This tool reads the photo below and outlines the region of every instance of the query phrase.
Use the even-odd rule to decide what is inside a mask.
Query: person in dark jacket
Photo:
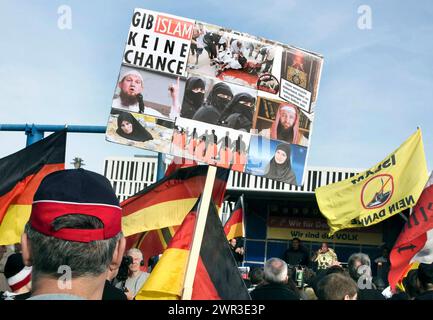
[[[214,85],[206,100],[206,104],[199,108],[192,118],[194,120],[200,121],[212,124],[217,124],[220,117],[223,112],[232,99],[233,98],[233,94],[230,88],[225,82],[220,82]]]
[[[244,92],[245,93],[239,93],[235,95],[222,114],[218,122],[219,125],[227,127],[238,130],[249,132],[252,126],[253,116],[255,105],[255,98],[249,94]]]
[[[351,277],[357,284],[359,289],[358,292],[358,300],[387,300],[376,287],[373,283],[371,268],[371,264],[369,256],[363,253],[355,253],[350,256],[348,260],[348,265],[349,273]]]
[[[285,260],[287,264],[294,266],[300,265],[303,266],[308,266],[310,258],[310,255],[308,251],[302,246],[301,241],[299,238],[293,238],[291,245],[285,252],[284,255],[284,260]]]
[[[243,261],[244,257],[244,247],[237,243],[237,239],[235,238],[232,239],[230,239],[229,244],[230,244],[230,248],[232,251],[234,257],[238,265],[239,267]]]
[[[205,82],[201,78],[197,77],[190,77],[186,82],[184,96],[181,111],[181,117],[192,119],[194,115],[197,111],[202,105],[204,101],[205,87]]]
[[[418,279],[419,287],[421,294],[416,297],[415,296],[415,300],[433,300],[433,263],[428,264],[424,263],[421,263],[418,268],[417,275]]]
[[[288,268],[286,263],[282,260],[278,258],[272,258],[267,260],[264,267],[264,284],[257,287],[250,293],[252,300],[299,300],[299,297],[291,290],[289,288],[287,284],[288,282]]]

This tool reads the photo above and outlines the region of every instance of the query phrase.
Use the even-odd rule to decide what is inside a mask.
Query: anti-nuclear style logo
[[[374,209],[379,208],[385,205],[390,199],[394,191],[394,184],[393,177],[389,174],[381,174],[372,178],[365,183],[362,189],[361,194],[361,200],[362,204],[365,209]]]

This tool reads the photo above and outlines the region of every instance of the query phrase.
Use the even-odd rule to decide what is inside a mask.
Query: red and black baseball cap
[[[58,171],[51,173],[44,178],[35,194],[33,201],[30,219],[30,224],[33,229],[45,235],[69,241],[80,242],[86,242],[109,239],[118,234],[121,230],[121,209],[118,200],[108,179],[101,175],[93,172],[82,169],[71,169]],[[104,224],[103,228],[97,229],[83,229],[63,228],[56,231],[53,227],[53,223],[56,218],[67,215],[73,215],[75,214],[86,215],[98,218]]]

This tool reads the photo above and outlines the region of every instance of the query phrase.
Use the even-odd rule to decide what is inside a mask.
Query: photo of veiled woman
[[[153,139],[152,135],[144,128],[132,114],[123,112],[118,115],[117,122],[117,128],[116,133],[120,136],[129,140],[144,142]]]
[[[172,139],[173,133],[174,122],[164,119],[160,119],[150,116],[137,113],[133,113],[112,109],[107,125],[106,138],[107,141],[133,146],[158,152],[169,153],[170,145]]]
[[[270,140],[260,136],[252,136],[250,142],[247,165],[246,164],[245,172],[251,174],[265,177],[266,178],[294,185],[301,185],[303,177],[306,160],[307,148],[298,145],[290,144],[275,140]]]
[[[187,79],[181,111],[181,117],[199,121],[224,127],[249,132],[252,126],[256,103],[256,97],[257,91],[252,89],[240,86],[219,81],[219,80],[206,77],[196,77],[194,76]]]
[[[278,180],[290,184],[296,184],[296,178],[291,166],[291,162],[290,158],[291,154],[290,145],[285,143],[282,143],[277,146],[274,156],[270,161],[265,168],[264,173],[264,177],[275,180]]]

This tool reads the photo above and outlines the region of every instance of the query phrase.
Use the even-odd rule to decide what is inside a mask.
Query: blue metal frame
[[[66,128],[67,132],[86,133],[105,133],[107,126],[95,126],[73,125],[52,125],[30,124],[0,124],[0,131],[24,131],[27,137],[26,146],[30,145],[44,138],[44,134],[46,131],[50,132],[54,132],[63,130]],[[158,153],[158,157],[157,180],[164,178],[165,168],[163,160],[163,154]]]

